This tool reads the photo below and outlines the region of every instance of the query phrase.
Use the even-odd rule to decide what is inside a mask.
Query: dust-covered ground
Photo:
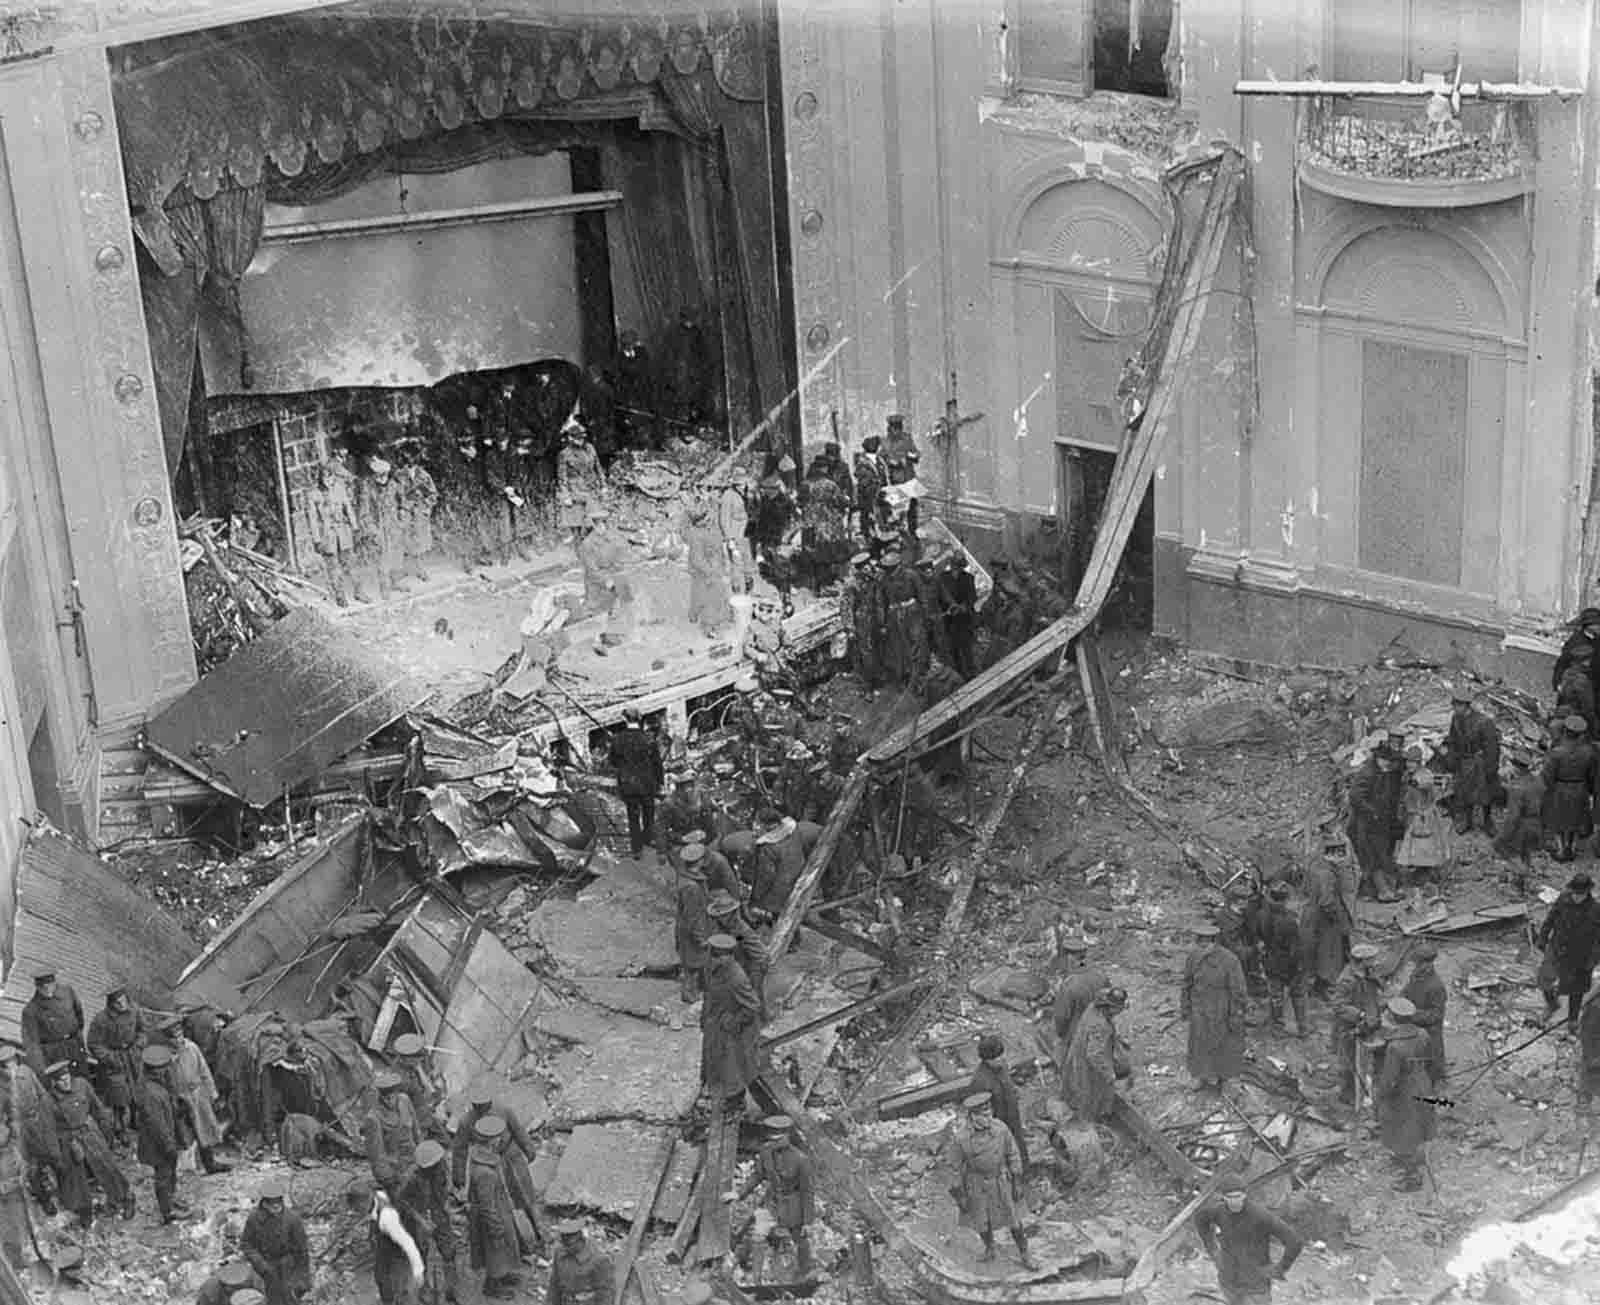
[[[1136,1106],[1206,1169],[1240,1143],[1255,1147],[1254,1171],[1274,1163],[1246,1124],[1292,1126],[1294,1153],[1349,1143],[1324,1159],[1302,1190],[1271,1189],[1313,1240],[1274,1298],[1303,1301],[1425,1301],[1452,1280],[1443,1270],[1467,1230],[1518,1211],[1575,1177],[1581,1136],[1574,1111],[1575,1044],[1557,1032],[1539,1038],[1543,1006],[1533,981],[1538,959],[1520,921],[1439,938],[1438,970],[1450,990],[1445,1032],[1450,1069],[1422,1192],[1401,1192],[1370,1116],[1357,1120],[1336,1100],[1327,1005],[1312,999],[1308,1034],[1296,1038],[1268,1025],[1265,994],[1253,992],[1247,1042],[1253,1074],[1227,1089],[1234,1106],[1200,1097],[1185,1071],[1185,1028],[1178,1018],[1179,983],[1191,927],[1221,903],[1219,847],[1297,888],[1302,860],[1339,844],[1341,775],[1360,734],[1413,718],[1416,736],[1448,706],[1450,679],[1430,671],[1373,668],[1338,676],[1294,675],[1252,682],[1127,644],[1106,654],[1131,779],[1160,815],[1153,820],[1105,778],[1082,711],[1059,722],[1001,828],[967,916],[958,981],[921,1039],[932,1043],[1001,1030],[1012,1062],[1033,1060],[1023,1092],[1034,1162],[1029,1205],[1037,1230],[1098,1219],[1097,1234],[1144,1243],[1181,1209],[1185,1195],[1147,1150],[1103,1128],[1108,1179],[1064,1187],[1049,1174],[1047,1113],[1059,1113],[1055,1074],[1025,1012],[1049,1001],[1045,986],[1057,929],[1088,937],[1095,962],[1132,998],[1117,1026],[1130,1045],[1135,1071],[1126,1091]],[[1391,995],[1410,977],[1401,919],[1524,899],[1535,926],[1570,870],[1536,854],[1526,898],[1513,893],[1487,838],[1479,831],[1454,839],[1454,863],[1401,904],[1361,903],[1358,937],[1385,946]],[[937,1157],[949,1110],[903,1122],[861,1125],[850,1136],[898,1216],[976,1272],[976,1237],[958,1230]],[[883,1067],[863,1089],[855,1078],[874,1063],[905,1007],[858,1023],[818,1109],[837,1118],[848,1095],[856,1106],[930,1076],[920,1059]],[[983,811],[1017,751],[1028,721],[1003,717],[974,734],[975,810]],[[1153,1304],[1220,1297],[1214,1272],[1191,1237],[1150,1294]],[[1515,695],[1479,684],[1512,752],[1531,756],[1542,725]],[[936,931],[943,897],[924,888],[912,904],[912,935]],[[1534,1296],[1556,1300],[1575,1280],[1547,1255]],[[996,1273],[1017,1269],[1003,1248]]]

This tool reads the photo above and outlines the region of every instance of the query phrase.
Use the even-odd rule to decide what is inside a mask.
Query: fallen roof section
[[[139,1005],[169,1008],[175,982],[195,944],[180,924],[104,862],[53,831],[34,834],[23,851],[18,876],[18,904],[4,990],[0,997],[0,1036],[17,1037],[22,1006],[33,996],[33,974],[49,967],[78,992],[88,1014],[99,1008],[104,992],[122,985]],[[216,994],[220,1003],[237,1004],[239,993],[221,985]]]
[[[148,724],[145,739],[148,749],[229,796],[258,809],[318,777],[327,767],[426,699],[428,687],[366,649],[356,637],[308,610],[291,613],[197,684]]]

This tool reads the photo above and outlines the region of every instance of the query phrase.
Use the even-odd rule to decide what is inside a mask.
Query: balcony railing
[[[1470,191],[1487,182],[1497,191],[1528,176],[1534,157],[1533,117],[1526,102],[1513,101],[1464,100],[1455,114],[1444,99],[1370,97],[1317,97],[1306,102],[1302,117],[1302,164],[1367,183],[1404,183],[1411,186],[1442,188],[1442,192]]]

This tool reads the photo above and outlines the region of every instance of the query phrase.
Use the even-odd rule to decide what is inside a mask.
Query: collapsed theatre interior
[[[122,47],[112,53],[115,98],[166,452],[180,514],[229,520],[253,551],[306,570],[310,504],[323,464],[342,455],[360,473],[377,461],[426,467],[440,491],[435,549],[469,558],[482,540],[474,518],[515,504],[508,540],[519,551],[559,532],[554,475],[563,424],[577,411],[601,460],[702,445],[723,454],[792,389],[795,369],[782,295],[781,164],[767,103],[769,42],[758,13],[724,10],[658,12],[596,0],[578,12],[507,16],[504,8],[453,4],[355,3]]]

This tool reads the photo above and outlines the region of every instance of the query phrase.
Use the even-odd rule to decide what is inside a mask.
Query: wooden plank
[[[1086,633],[1078,639],[1075,648],[1075,659],[1090,718],[1091,727],[1104,764],[1109,771],[1126,772],[1126,763],[1116,729],[1114,713],[1097,639],[1092,633]]]
[[[1152,1123],[1120,1093],[1114,1093],[1111,1117],[1150,1150],[1175,1179],[1188,1186],[1208,1181],[1209,1175],[1180,1152],[1160,1129]]]
[[[881,1098],[874,1104],[872,1113],[879,1120],[892,1120],[912,1117],[930,1110],[957,1103],[970,1092],[970,1076],[957,1075],[938,1082],[896,1092]]]
[[[702,1149],[698,1168],[689,1193],[683,1213],[674,1232],[666,1257],[669,1263],[680,1263],[687,1253],[699,1223],[703,1191],[706,1175],[706,1158],[710,1145],[710,1135],[708,1134],[706,1147]]]
[[[804,920],[805,927],[831,940],[879,961],[886,965],[892,964],[895,958],[893,952],[874,941],[822,917],[813,910]]]
[[[623,1296],[646,1231],[667,1176],[671,1168],[676,1141],[669,1139],[662,1148],[657,1164],[641,1195],[626,1241],[615,1265],[613,1305],[622,1305]]]
[[[924,976],[881,991],[821,1015],[805,1023],[762,1040],[761,1047],[763,1051],[768,1051],[804,1037],[815,1031],[847,1020],[872,1009],[921,989],[930,982],[930,976]]]
[[[721,1101],[714,1103],[703,1163],[700,1207],[699,1236],[693,1257],[696,1262],[715,1261],[727,1254],[731,1246],[730,1205],[722,1199],[730,1186],[736,1162],[739,1127],[739,1118],[726,1119]]]
[[[786,953],[795,932],[805,915],[810,902],[833,853],[855,813],[867,789],[871,771],[865,764],[859,762],[848,778],[815,845],[780,917],[774,926],[768,942],[769,964],[776,964]]]

